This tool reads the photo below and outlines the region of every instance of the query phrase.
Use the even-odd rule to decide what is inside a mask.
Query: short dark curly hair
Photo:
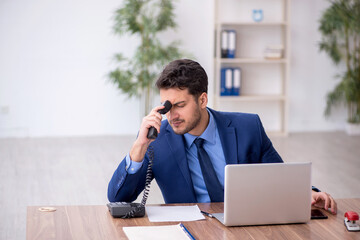
[[[182,90],[187,88],[190,94],[196,97],[200,96],[203,92],[207,93],[208,89],[208,79],[207,75],[205,71],[199,63],[189,59],[179,59],[169,63],[164,69],[156,82],[156,86],[160,89],[178,88]]]

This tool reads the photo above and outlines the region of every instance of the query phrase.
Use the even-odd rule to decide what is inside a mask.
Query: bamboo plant
[[[346,68],[344,72],[338,75],[341,80],[336,86],[334,90],[327,94],[327,104],[325,114],[328,117],[331,113],[331,108],[340,103],[344,103],[347,105],[348,113],[348,123],[360,123],[360,0],[332,0],[330,5],[324,12],[320,20],[319,30],[322,35],[322,39],[319,45],[320,51],[325,51],[336,65],[341,64],[345,64]]]
[[[121,36],[128,35],[135,35],[139,38],[140,42],[132,58],[125,58],[122,53],[115,54],[115,60],[118,64],[117,68],[109,73],[109,79],[124,93],[130,97],[141,97],[145,106],[141,115],[144,116],[148,114],[152,107],[152,100],[154,88],[154,83],[162,67],[169,62],[180,57],[179,42],[175,41],[165,46],[159,39],[158,34],[166,30],[177,28],[174,19],[174,8],[171,0],[124,0],[123,6],[116,10],[114,19],[115,23],[113,27],[114,33]]]

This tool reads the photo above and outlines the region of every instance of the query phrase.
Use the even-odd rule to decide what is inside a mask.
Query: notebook
[[[226,226],[266,225],[273,224],[304,223],[309,221],[311,216],[311,163],[274,163],[272,164],[248,164],[228,165],[225,167],[224,200],[224,213],[214,213],[213,215]]]

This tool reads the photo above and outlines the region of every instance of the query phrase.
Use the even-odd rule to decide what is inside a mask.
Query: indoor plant
[[[181,55],[178,46],[180,42],[173,42],[168,45],[164,45],[159,39],[158,34],[166,30],[175,28],[176,24],[174,21],[174,8],[171,0],[125,0],[122,7],[116,10],[115,15],[115,23],[113,28],[115,33],[122,36],[126,34],[139,36],[140,43],[135,52],[134,57],[127,59],[120,53],[115,55],[115,59],[118,63],[118,67],[109,73],[109,79],[124,93],[131,97],[140,97],[143,101],[141,104],[142,111],[141,116],[147,115],[150,111],[152,107],[152,99],[154,95],[154,83],[162,68],[170,61],[179,58]]]
[[[334,0],[329,2],[332,4],[324,11],[320,20],[319,30],[323,36],[319,46],[321,50],[326,52],[335,64],[344,63],[346,67],[344,73],[338,75],[341,80],[336,86],[334,90],[327,95],[327,104],[325,112],[327,116],[331,113],[331,108],[335,105],[342,102],[346,103],[348,112],[348,125],[347,130],[358,128],[360,129],[360,0]],[[349,132],[348,133],[353,134],[353,132]]]

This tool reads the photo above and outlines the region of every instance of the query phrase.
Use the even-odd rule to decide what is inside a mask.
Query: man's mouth
[[[182,123],[185,121],[183,120],[172,120],[171,123],[172,126],[177,127]]]

